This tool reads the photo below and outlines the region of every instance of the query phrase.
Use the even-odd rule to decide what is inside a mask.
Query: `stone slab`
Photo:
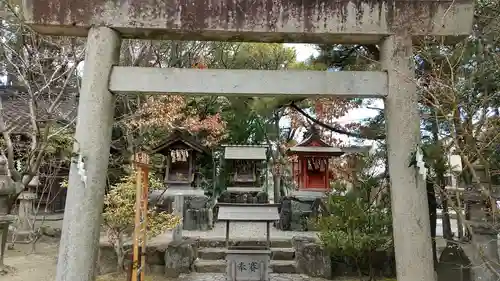
[[[278,208],[278,204],[249,204],[227,203],[219,203],[218,221],[228,221],[232,222],[236,221],[249,222],[270,222],[279,220]]]
[[[256,241],[266,241],[266,222],[236,222],[230,224],[230,239],[237,241],[243,241],[247,240]],[[226,233],[226,226],[225,222],[216,222],[214,228],[209,231],[183,231],[183,236],[195,239],[224,241]],[[283,231],[279,230],[274,227],[271,227],[271,233],[272,247],[289,247],[287,246],[279,246],[279,244],[274,245],[272,241],[283,241],[289,245],[291,239],[295,236],[308,236],[316,239],[318,233],[311,231],[307,232],[293,231]],[[149,240],[148,245],[158,243],[168,243],[172,237],[172,231],[166,231],[165,233]]]
[[[25,21],[37,32],[53,35],[86,36],[90,26],[101,25],[109,26],[118,31],[126,38],[182,40],[282,42],[313,43],[338,43],[342,44],[355,43],[377,43],[384,37],[404,28],[409,30],[416,37],[431,35],[442,36],[446,39],[450,39],[470,35],[473,18],[473,0],[417,0],[413,1],[403,0],[386,1],[382,0],[342,0],[338,1],[320,0],[264,0],[258,1],[236,0],[224,0],[208,1],[202,0],[180,1],[130,0],[23,0],[23,9]]]
[[[295,261],[283,260],[272,260],[270,264],[270,269],[272,273],[277,273],[281,274],[285,273],[288,274],[292,274],[297,273],[296,265]]]
[[[226,260],[205,260],[197,259],[194,264],[195,271],[199,273],[226,273]],[[270,263],[270,271],[273,273],[296,273],[295,261],[290,261],[272,260]]]
[[[226,248],[219,247],[217,248],[203,248],[198,251],[198,258],[205,260],[221,260],[225,259],[226,255]],[[271,248],[271,260],[294,260],[294,250],[291,248]]]
[[[247,239],[230,239],[228,244],[232,247],[259,247],[268,245],[266,239],[253,239],[249,238]],[[197,242],[200,248],[222,248],[226,247],[225,242],[225,238],[198,238]],[[271,236],[271,248],[288,248],[292,247],[291,239],[276,239]]]
[[[199,259],[195,261],[194,266],[195,271],[199,273],[225,273],[226,271],[226,261],[224,260],[201,260]]]

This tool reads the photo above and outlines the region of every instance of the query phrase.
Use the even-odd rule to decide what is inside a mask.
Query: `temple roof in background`
[[[31,129],[31,118],[28,94],[23,91],[19,88],[1,85],[0,88],[0,96],[3,108],[2,112],[6,125],[7,130],[11,132],[11,134],[28,134]],[[56,107],[52,118],[58,122],[64,124],[70,123],[77,115],[77,95],[76,91],[74,93],[70,92],[60,100],[60,104]],[[46,121],[50,118],[47,112],[50,107],[56,98],[58,93],[48,94],[50,93],[39,94],[35,101],[35,105],[37,121]]]

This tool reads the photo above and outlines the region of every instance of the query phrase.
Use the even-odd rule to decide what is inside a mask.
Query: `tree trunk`
[[[426,182],[427,193],[428,197],[428,201],[430,221],[430,226],[432,242],[432,246],[434,265],[435,269],[437,268],[438,262],[437,252],[436,239],[435,241],[436,235],[436,231],[437,225],[436,221],[437,217],[437,202],[435,194],[434,185],[434,184],[431,179],[428,178]]]
[[[0,225],[0,273],[5,270],[4,259],[4,255],[6,246],[8,231],[8,225],[4,226],[6,227],[1,227]]]
[[[274,203],[279,203],[281,198],[281,176],[278,172],[277,176],[276,174],[273,174],[274,194]]]
[[[443,234],[443,238],[447,240],[453,240],[453,234],[451,228],[451,224],[450,217],[448,211],[448,197],[445,188],[445,171],[444,162],[444,158],[442,163],[438,163],[434,168],[436,175],[437,184],[439,188],[441,201],[442,205],[442,218]],[[432,118],[431,127],[432,137],[434,144],[440,148],[436,151],[443,152],[442,149],[441,143],[439,139],[439,129],[437,121],[437,117],[434,109],[432,109],[434,117],[436,118]],[[439,155],[436,157],[444,157],[444,155]],[[436,215],[435,220],[438,219]]]
[[[274,199],[275,203],[281,202],[281,179],[283,172],[283,168],[282,168],[280,160],[282,155],[282,152],[280,148],[281,140],[279,122],[281,118],[279,111],[275,111],[274,114],[274,122],[275,128],[277,135],[276,139],[278,144],[276,150],[275,165],[277,164],[279,165],[277,171],[276,169],[276,174],[274,177]]]
[[[117,267],[116,269],[117,273],[121,273],[124,272],[125,268],[124,266],[125,254],[124,255],[123,251],[119,251],[121,252],[117,253]]]
[[[451,220],[450,218],[448,205],[447,196],[446,192],[443,189],[445,188],[441,188],[441,193],[440,191],[441,196],[442,206],[442,218],[443,234],[443,238],[448,241],[453,239],[453,233],[451,229]]]
[[[116,243],[115,241],[114,249],[117,256],[117,260],[116,271],[117,273],[121,273],[124,272],[125,268],[125,264],[124,263],[125,259],[125,255],[123,238],[121,234],[118,234],[118,237]]]

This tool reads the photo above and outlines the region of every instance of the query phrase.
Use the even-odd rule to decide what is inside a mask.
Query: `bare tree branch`
[[[326,124],[311,116],[302,109],[296,105],[292,102],[289,106],[298,112],[312,122],[328,130],[332,131],[336,133],[343,134],[348,136],[353,137],[364,139],[377,140],[385,139],[385,135],[380,135],[370,136],[362,134],[352,132],[336,127]]]

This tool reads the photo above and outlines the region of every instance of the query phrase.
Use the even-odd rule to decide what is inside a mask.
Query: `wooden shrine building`
[[[180,130],[176,130],[159,145],[155,147],[152,151],[155,154],[160,154],[164,156],[164,183],[170,188],[175,188],[191,189],[199,187],[200,178],[197,174],[198,167],[197,162],[197,158],[203,154],[209,154],[209,151],[190,134]]]
[[[341,156],[347,153],[366,151],[366,147],[335,147],[328,144],[322,140],[316,128],[312,128],[310,136],[300,143],[295,146],[290,148],[287,152],[288,154],[297,156],[297,160],[293,162],[292,166],[293,176],[299,191],[326,192],[330,189],[330,181],[333,177],[330,167],[330,159]]]
[[[337,158],[346,154],[367,151],[370,147],[339,147],[331,146],[321,139],[317,130],[313,126],[310,131],[310,135],[297,145],[288,149],[287,154],[292,156],[296,156],[292,164],[292,175],[297,188],[290,194],[282,198],[280,212],[280,220],[277,227],[282,230],[304,231],[317,230],[314,223],[311,224],[311,218],[313,221],[321,208],[322,202],[331,189],[330,183],[339,177],[333,174],[335,170],[330,166],[333,158]]]
[[[231,172],[229,176],[229,180],[227,188],[227,192],[257,192],[262,191],[263,185],[267,184],[261,179],[261,172],[266,168],[268,156],[267,153],[267,146],[263,145],[224,145],[224,159],[228,166]]]
[[[182,218],[182,223],[177,226],[173,232],[173,240],[177,241],[182,238],[182,230],[210,230],[213,226],[213,215],[209,200],[201,186],[201,175],[199,170],[201,157],[205,154],[210,154],[208,150],[189,133],[181,130],[175,130],[172,134],[167,137],[162,143],[151,151],[155,154],[160,154],[164,156],[163,166],[164,168],[164,181],[166,188],[164,191],[160,190],[152,191],[149,198],[153,202],[162,210],[173,213]]]
[[[268,203],[268,197],[267,192],[268,184],[267,177],[268,147],[265,145],[223,145],[223,157],[224,183],[226,190],[219,199],[219,202],[228,203]]]

